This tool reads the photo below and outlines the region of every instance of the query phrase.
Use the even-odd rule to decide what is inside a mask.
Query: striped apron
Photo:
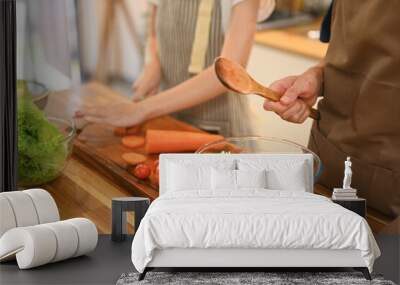
[[[196,28],[197,17],[201,0],[161,0],[157,8],[156,30],[158,45],[158,49],[162,72],[163,82],[163,89],[169,89],[189,79],[194,75],[188,71],[191,61],[191,57]],[[226,93],[213,99],[194,107],[179,112],[173,115],[177,118],[210,132],[219,133],[225,136],[238,136],[251,135],[249,115],[249,109],[246,97]],[[222,18],[220,1],[213,1],[212,7],[208,46],[204,62],[204,69],[213,64],[215,58],[220,55],[224,41],[224,35],[222,25]]]

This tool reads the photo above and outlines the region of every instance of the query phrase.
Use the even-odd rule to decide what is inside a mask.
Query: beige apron
[[[326,67],[324,71],[324,99],[318,104],[322,119],[313,125],[310,142],[310,146],[321,158],[325,167],[319,183],[329,188],[340,186],[343,179],[344,161],[347,156],[351,156],[353,163],[353,187],[359,189],[359,195],[366,198],[369,206],[385,214],[395,217],[400,214],[400,31],[400,0],[336,0],[333,11],[330,46],[326,57]]]
[[[190,66],[198,13],[199,7],[201,0],[163,0],[159,2],[157,13],[157,19],[156,23],[158,46],[163,78],[163,89],[168,89],[181,83],[193,76],[189,71]],[[248,107],[246,98],[239,96],[227,93],[202,104],[175,114],[178,118],[190,123],[198,127],[209,131],[221,133],[226,136],[230,136],[251,135],[250,122],[248,115]],[[209,38],[204,61],[204,68],[213,64],[215,58],[220,55],[224,41],[224,36],[222,24],[221,5],[220,1],[216,0],[212,4]]]

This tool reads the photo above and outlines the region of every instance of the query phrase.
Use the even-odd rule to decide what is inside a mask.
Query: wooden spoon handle
[[[320,113],[317,109],[313,108],[310,107],[310,112],[309,117],[315,120],[320,120]]]
[[[279,101],[281,96],[281,95],[266,87],[259,84],[258,84],[257,88],[257,92],[256,94],[263,97],[275,102]],[[320,118],[320,114],[318,110],[310,107],[310,112],[309,117],[315,120],[319,120]]]

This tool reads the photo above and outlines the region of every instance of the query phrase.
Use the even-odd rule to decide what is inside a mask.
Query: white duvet
[[[132,261],[136,269],[141,273],[152,258],[155,249],[176,248],[238,248],[341,249],[359,249],[367,267],[372,271],[374,261],[380,254],[378,246],[366,221],[358,215],[332,202],[324,197],[306,192],[292,191],[275,191],[250,189],[231,192],[220,191],[218,197],[214,194],[204,192],[190,191],[166,193],[153,202],[141,223],[134,238],[132,246]]]

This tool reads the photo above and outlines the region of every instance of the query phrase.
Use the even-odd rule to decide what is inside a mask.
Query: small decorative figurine
[[[343,186],[342,188],[334,188],[332,199],[337,200],[353,200],[358,198],[357,195],[357,190],[351,187],[352,175],[352,164],[351,159],[352,158],[348,157],[344,163],[345,167],[344,173]]]
[[[349,156],[348,158],[347,156],[347,160],[344,162],[345,166],[344,176],[343,185],[343,189],[352,189],[351,185],[352,173],[352,168],[351,170],[352,163]]]

